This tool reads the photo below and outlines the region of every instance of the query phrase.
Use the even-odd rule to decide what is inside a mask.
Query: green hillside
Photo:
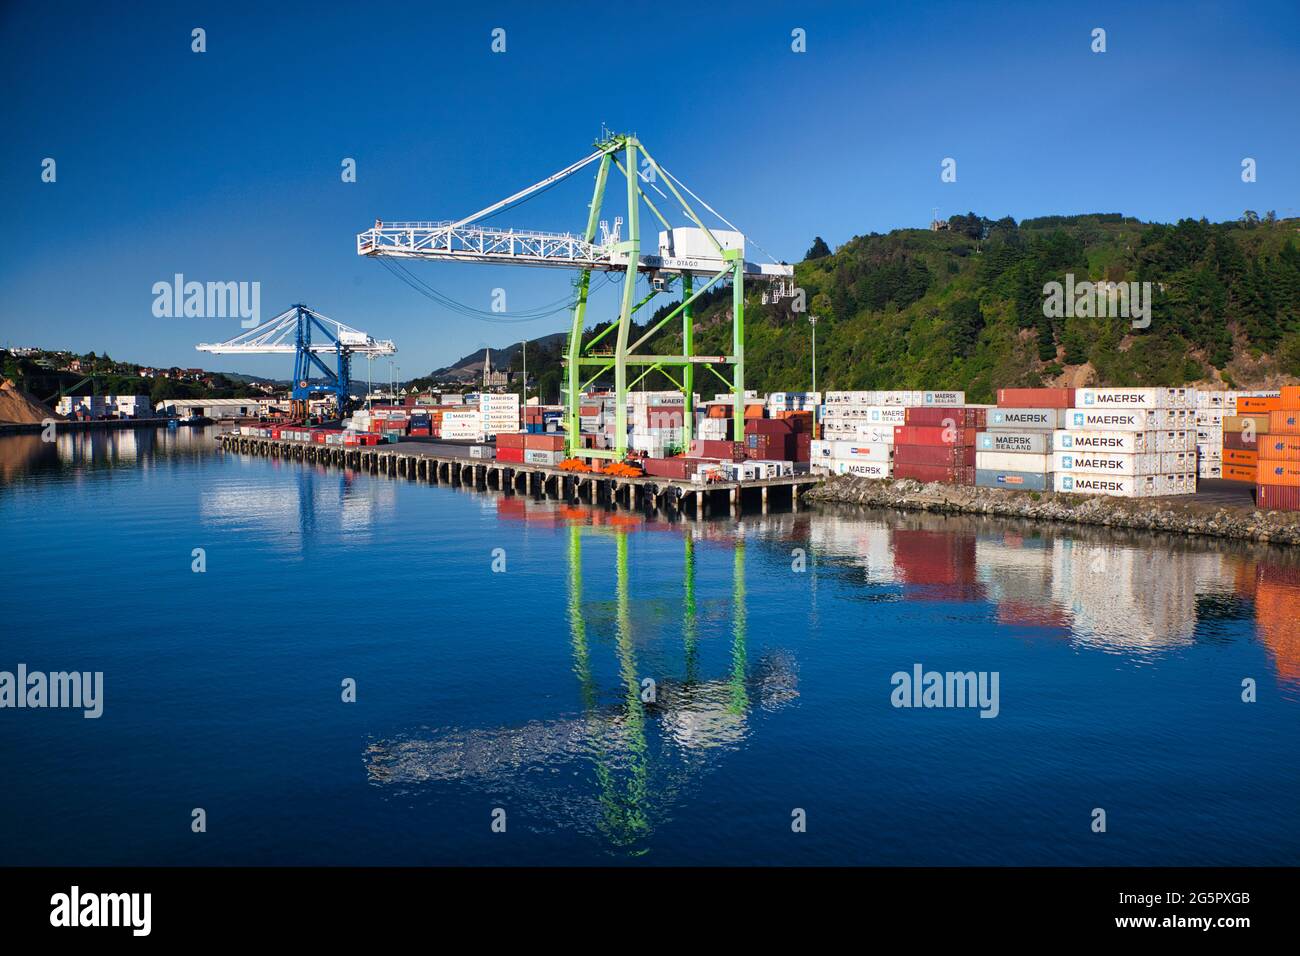
[[[1171,385],[1215,382],[1238,388],[1271,385],[1300,378],[1300,222],[1247,213],[1242,220],[1219,224],[1187,219],[1174,225],[1148,224],[1116,213],[992,221],[972,214],[950,218],[947,230],[907,229],[856,237],[831,253],[819,239],[796,269],[796,284],[805,290],[808,311],[817,315],[818,386],[822,389],[915,388],[964,389],[971,401],[992,401],[997,387],[1037,385]],[[810,383],[811,337],[807,315],[791,311],[789,302],[762,306],[755,288],[746,304],[747,386],[762,391],[807,389]],[[1150,326],[1136,329],[1127,318],[1044,317],[1044,284],[1064,279],[1071,272],[1075,281],[1152,282]],[[729,353],[731,289],[721,289],[697,313],[696,345],[699,352]],[[560,373],[530,353],[530,371],[547,381],[546,398],[557,398]],[[671,329],[655,338],[659,352],[680,349],[680,329]],[[707,373],[697,376],[697,390],[710,394],[715,390]],[[661,317],[677,303],[671,302],[654,314]],[[645,387],[667,387],[663,378]]]

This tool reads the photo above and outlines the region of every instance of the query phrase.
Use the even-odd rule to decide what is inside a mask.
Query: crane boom
[[[658,163],[635,136],[611,134],[594,143],[596,151],[535,184],[466,217],[457,220],[376,222],[356,236],[358,255],[376,258],[405,258],[573,269],[580,272],[566,359],[566,425],[569,455],[620,460],[627,452],[626,409],[628,390],[654,371],[680,386],[686,397],[684,436],[689,443],[693,426],[693,392],[696,369],[714,374],[732,390],[734,440],[744,441],[744,282],[758,282],[764,286],[763,301],[795,295],[792,266],[784,263],[761,264],[745,261],[745,236]],[[479,221],[535,194],[597,162],[595,189],[586,211],[587,227],[583,234],[485,226]],[[733,286],[731,355],[695,355],[692,305],[710,286],[729,280]],[[614,448],[587,448],[580,431],[579,398],[583,374],[592,373],[586,386],[613,370],[617,400]],[[618,320],[584,343],[586,309],[592,272],[624,273]],[[608,178],[617,172],[627,184],[627,239],[619,237],[620,218],[612,231],[598,219]],[[670,290],[680,281],[682,302],[629,345],[633,315],[657,295]],[[637,352],[672,320],[680,316],[682,352],[669,355]],[[669,193],[653,186],[661,198],[675,200],[690,225],[673,226],[641,187],[660,176]],[[642,254],[639,224],[642,202],[660,223],[658,254]],[[683,191],[732,229],[728,232],[708,228],[683,195]],[[633,289],[641,274],[650,277],[651,292],[637,302]],[[594,346],[612,332],[615,344],[594,352]],[[629,383],[629,368],[640,373]],[[697,287],[695,277],[708,279]]]

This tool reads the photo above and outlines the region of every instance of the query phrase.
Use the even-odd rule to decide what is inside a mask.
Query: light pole
[[[523,404],[527,407],[527,371],[526,340],[521,340],[522,347],[523,367]]]
[[[818,317],[810,314],[809,321],[812,327],[812,391],[816,392],[817,388],[816,383],[816,330]]]

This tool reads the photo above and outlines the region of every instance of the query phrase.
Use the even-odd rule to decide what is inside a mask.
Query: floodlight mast
[[[566,427],[569,456],[621,460],[627,455],[626,413],[629,390],[657,370],[685,393],[684,434],[688,443],[693,434],[695,370],[699,365],[723,382],[733,397],[733,441],[744,440],[744,285],[747,280],[768,285],[764,298],[793,296],[793,268],[785,264],[761,264],[745,261],[743,234],[711,230],[681,193],[686,192],[719,219],[723,219],[658,164],[637,137],[615,133],[595,142],[594,152],[549,177],[465,218],[441,222],[377,222],[357,236],[357,252],[362,256],[428,259],[575,269],[579,271],[566,359]],[[598,164],[585,230],[581,235],[480,226],[475,222],[525,199],[592,164]],[[730,280],[733,290],[731,355],[698,355],[694,348],[693,306],[708,289]],[[613,449],[583,448],[580,426],[580,395],[610,370],[615,376],[616,423]],[[624,273],[617,321],[584,341],[592,271]],[[617,219],[613,232],[604,227],[597,241],[600,214],[612,168],[626,179],[628,238],[621,239]],[[683,301],[634,342],[628,343],[634,315],[659,294],[669,291],[680,278]],[[666,355],[637,351],[679,315],[682,322],[682,354]],[[659,255],[643,255],[640,241],[640,205],[643,201],[661,226]],[[691,225],[675,227],[642,189],[648,183],[662,198],[674,200]],[[635,302],[635,285],[639,272],[651,277],[650,293]],[[615,339],[598,353],[594,347],[612,331]],[[693,277],[708,277],[697,288]],[[667,194],[654,183],[663,182]]]

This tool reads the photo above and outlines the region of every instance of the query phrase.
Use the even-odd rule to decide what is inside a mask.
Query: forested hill
[[[991,220],[973,214],[951,218],[942,231],[907,229],[856,237],[832,252],[818,239],[796,270],[796,283],[805,291],[808,313],[793,313],[789,301],[763,306],[758,287],[750,289],[746,307],[747,386],[763,391],[808,389],[811,376],[811,331],[806,315],[817,314],[817,384],[820,389],[914,388],[966,390],[970,401],[992,401],[998,387],[1037,385],[1174,385],[1212,382],[1231,387],[1264,387],[1300,378],[1300,220],[1276,221],[1271,213],[1222,224],[1186,219],[1174,225],[1150,224],[1115,214]],[[1151,321],[1144,329],[1123,318],[1045,317],[1044,284],[1064,280],[1068,272],[1078,281],[1152,282]],[[697,352],[730,353],[731,290],[724,287],[697,308]],[[530,370],[544,380],[543,396],[558,398],[560,348],[534,363],[530,348]],[[680,323],[675,319],[656,340],[657,352],[680,352]],[[696,375],[697,390],[708,395],[723,385],[702,371]],[[664,304],[642,327],[648,327],[676,305]],[[666,387],[662,377],[644,387]]]

